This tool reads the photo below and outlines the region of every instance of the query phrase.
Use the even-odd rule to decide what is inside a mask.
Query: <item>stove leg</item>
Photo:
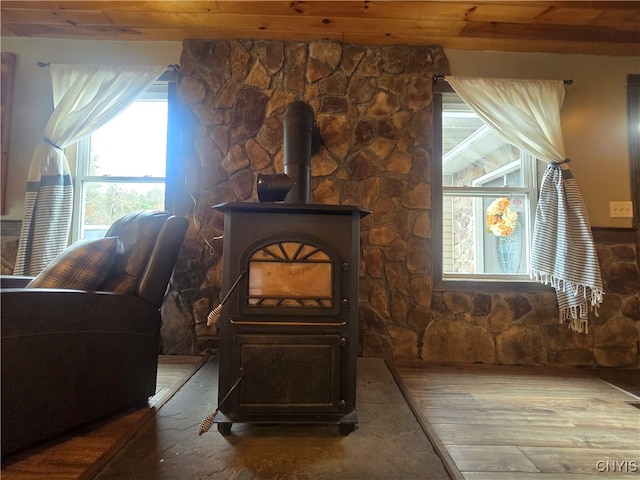
[[[222,423],[217,423],[217,427],[220,434],[224,436],[229,435],[231,431],[232,423],[230,422],[220,422]]]
[[[355,423],[338,423],[339,431],[341,435],[346,436],[353,432],[355,429]]]

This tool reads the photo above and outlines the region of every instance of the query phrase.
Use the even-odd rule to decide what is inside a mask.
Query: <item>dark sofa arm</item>
[[[142,298],[113,293],[44,289],[2,289],[0,293],[2,310],[1,329],[1,374],[2,456],[6,454],[87,422],[124,408],[146,404],[148,398],[155,393],[160,331],[160,311]]]
[[[0,297],[2,308],[1,333],[3,338],[15,334],[35,334],[85,331],[104,332],[123,331],[159,335],[159,311],[154,305],[138,297],[108,292],[94,292],[74,290],[30,288],[9,288],[0,290]]]
[[[4,289],[7,288],[22,288],[26,286],[34,277],[28,276],[1,275],[0,276],[0,288]]]

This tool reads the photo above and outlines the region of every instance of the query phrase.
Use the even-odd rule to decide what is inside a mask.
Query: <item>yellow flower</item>
[[[510,203],[509,199],[505,197],[501,197],[492,202],[487,209],[485,219],[488,229],[496,236],[507,236],[511,235],[519,224],[518,221],[518,213],[510,209]]]

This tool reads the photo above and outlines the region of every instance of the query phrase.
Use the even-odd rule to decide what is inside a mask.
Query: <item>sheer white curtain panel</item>
[[[564,145],[560,120],[560,111],[565,95],[563,80],[539,80],[493,79],[461,77],[446,77],[447,81],[465,103],[471,107],[492,129],[509,142],[529,152],[536,157],[547,162],[562,162],[565,158]]]
[[[20,238],[14,275],[36,275],[67,246],[71,221],[73,191],[69,166],[64,149],[103,125],[135,101],[165,70],[167,66],[155,65],[150,66],[128,65],[63,65],[51,64],[50,68],[54,110],[47,123],[41,141],[36,145],[27,179],[27,187]]]

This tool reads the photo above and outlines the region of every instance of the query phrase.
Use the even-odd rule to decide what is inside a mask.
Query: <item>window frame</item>
[[[432,164],[431,172],[432,184],[432,242],[433,290],[438,291],[491,290],[544,291],[551,291],[551,287],[542,284],[530,278],[500,278],[499,274],[492,274],[491,278],[487,278],[482,274],[475,274],[479,277],[473,278],[474,274],[461,274],[458,279],[450,275],[445,275],[443,271],[443,230],[444,226],[443,219],[444,190],[442,182],[442,151],[443,147],[442,134],[442,127],[443,95],[456,93],[443,78],[434,78],[432,108],[433,117]],[[532,230],[535,214],[535,203],[537,199],[539,185],[534,185],[535,192],[530,196],[528,221]],[[498,191],[501,196],[505,193],[519,193],[515,191],[531,191],[531,187],[512,187],[508,191],[502,188]],[[447,190],[459,189],[461,193],[467,193],[471,187],[447,187]],[[487,191],[483,190],[482,194],[475,192],[474,196],[495,195],[496,192]],[[535,169],[529,168],[529,173],[524,173],[536,177]],[[527,238],[527,251],[530,251],[531,238]]]
[[[91,158],[91,134],[80,139],[70,150],[70,157],[74,158],[75,173],[73,181],[74,190],[73,195],[73,210],[71,230],[71,243],[80,240],[82,231],[82,220],[85,215],[85,198],[87,184],[133,183],[138,184],[162,184],[164,188],[164,206],[166,210],[168,194],[169,158],[169,128],[170,122],[169,118],[170,112],[171,82],[159,80],[147,89],[136,101],[155,100],[161,99],[167,103],[167,143],[165,147],[165,173],[164,177],[156,176],[121,176],[99,175],[89,175]]]
[[[627,77],[627,123],[628,145],[630,170],[631,188],[631,197],[634,206],[633,211],[632,228],[636,229],[638,242],[637,243],[640,251],[640,74],[629,74]],[[640,265],[640,255],[639,260]]]

